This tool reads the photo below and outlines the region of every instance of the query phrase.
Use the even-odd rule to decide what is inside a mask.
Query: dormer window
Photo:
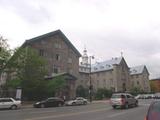
[[[106,67],[111,67],[111,65],[107,64],[106,63]]]
[[[105,66],[100,66],[101,69],[105,68],[103,67]]]
[[[94,67],[94,70],[97,70],[99,68]]]

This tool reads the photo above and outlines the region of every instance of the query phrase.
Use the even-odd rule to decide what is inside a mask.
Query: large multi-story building
[[[150,91],[149,80],[149,74],[147,69],[145,66],[141,66],[137,67],[129,68],[124,58],[125,57],[119,57],[113,58],[110,60],[109,60],[102,62],[98,62],[92,65],[88,62],[91,61],[87,55],[87,52],[85,48],[84,52],[84,54],[82,57],[82,62],[80,63],[79,72],[80,70],[79,84],[84,85],[86,85],[83,87],[87,87],[92,86],[89,84],[92,84],[93,88],[95,91],[99,88],[103,88],[110,89],[113,91],[118,92],[130,91],[132,87],[140,87],[143,91],[148,92]],[[138,86],[137,84],[138,82]]]
[[[73,78],[78,78],[79,74],[79,69],[78,71],[79,65],[79,58],[81,55],[79,52],[68,39],[60,30],[59,30],[52,32],[36,37],[29,40],[26,40],[22,46],[23,47],[28,47],[28,46],[38,51],[39,55],[45,58],[47,62],[47,67],[46,67],[48,71],[48,78],[51,78],[58,74],[61,75],[64,73],[63,75],[68,75],[69,73],[69,77],[72,76],[73,76],[69,83],[70,83],[68,91],[69,91],[68,96],[69,94],[69,98],[71,98],[75,97],[76,81],[76,79],[73,80]]]

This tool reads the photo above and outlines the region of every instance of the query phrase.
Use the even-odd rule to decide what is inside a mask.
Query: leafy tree
[[[89,96],[89,89],[87,88],[85,88],[81,85],[77,87],[76,92],[76,96],[78,97],[82,97],[87,98],[85,97]]]
[[[0,75],[4,69],[7,62],[11,56],[11,51],[7,42],[7,39],[4,39],[1,35],[0,38]]]
[[[144,92],[140,87],[133,87],[133,89],[132,87],[130,91],[132,95],[137,95],[141,93],[145,93]]]
[[[22,87],[23,93],[23,97],[24,97],[30,100],[39,99],[41,99],[45,93],[46,84],[45,83],[44,76],[45,76],[47,71],[46,70],[45,68],[46,62],[42,57],[40,57],[36,50],[33,49],[29,47],[25,47],[27,48],[21,48],[17,49],[17,50],[13,56],[10,60],[7,65],[8,68],[11,72],[12,77],[10,78],[15,78],[10,80],[7,83],[9,86],[14,88],[19,86]],[[14,77],[13,75],[14,73]]]
[[[96,99],[100,100],[106,98],[110,98],[112,94],[112,91],[104,88],[99,88],[96,93],[96,97],[95,95]]]
[[[59,76],[57,77],[56,77],[51,80],[47,81],[47,85],[46,85],[48,96],[56,96],[54,95],[59,94],[59,92],[63,91],[63,88],[64,90],[66,86],[66,82],[64,78],[65,77]]]

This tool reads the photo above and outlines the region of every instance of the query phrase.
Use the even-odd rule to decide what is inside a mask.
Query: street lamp
[[[89,56],[90,64],[89,79],[89,98],[91,103],[92,101],[92,91],[93,87],[91,79],[91,60],[94,59],[94,56]]]

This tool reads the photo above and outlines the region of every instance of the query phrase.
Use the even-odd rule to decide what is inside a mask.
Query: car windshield
[[[125,98],[125,96],[120,94],[114,94],[114,96],[113,94],[111,98]]]

